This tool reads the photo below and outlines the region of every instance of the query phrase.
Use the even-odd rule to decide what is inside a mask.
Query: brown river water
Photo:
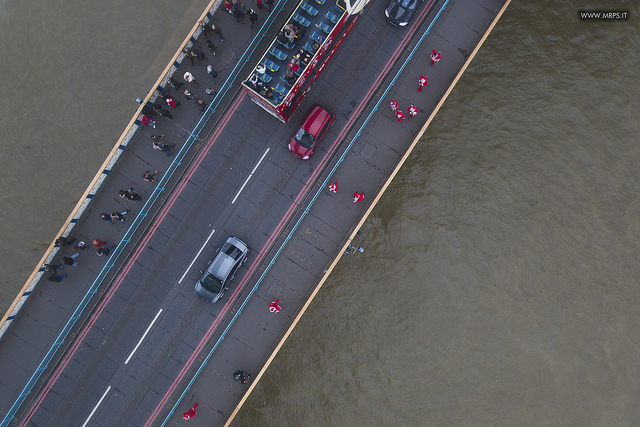
[[[420,143],[363,228],[364,234],[356,241],[366,252],[344,257],[236,419],[234,425],[367,426],[547,425],[640,426],[639,386],[640,322],[640,143],[640,23],[640,6],[629,2],[605,2],[589,5],[574,1],[513,1]],[[0,103],[1,187],[0,303],[4,312],[27,278],[135,110],[135,97],[145,95],[207,2],[155,0],[96,2],[41,2],[0,0],[0,47],[4,102]],[[588,22],[578,20],[577,9],[588,6],[622,8],[630,11],[629,21]]]

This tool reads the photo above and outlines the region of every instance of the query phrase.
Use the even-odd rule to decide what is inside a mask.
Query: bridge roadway
[[[14,425],[98,425],[102,426],[183,424],[181,414],[198,401],[198,416],[188,422],[192,425],[221,425],[230,420],[255,384],[350,240],[423,131],[508,3],[500,0],[439,0],[428,14],[421,12],[407,29],[396,29],[387,24],[383,14],[384,2],[372,2],[363,13],[346,42],[288,125],[283,125],[234,90],[213,118],[208,136],[195,145],[164,199],[119,263],[90,316],[86,316],[49,369],[17,413]],[[80,266],[66,268],[69,277],[60,283],[44,282],[0,343],[1,403],[6,414],[85,290],[105,261],[88,250],[79,257]],[[149,133],[164,133],[167,143],[180,143],[198,118],[200,108],[183,100],[172,121],[158,119],[158,129],[142,128],[71,237],[91,242],[94,237],[115,242],[127,226],[127,222],[112,225],[98,219],[99,213],[126,209],[130,218],[141,206],[118,198],[117,189],[132,187],[147,195],[153,184],[140,182],[141,170],[167,169],[170,159],[151,148]],[[222,300],[213,305],[200,301],[193,291],[193,285],[225,239],[232,234],[247,242],[252,251]],[[309,162],[290,156],[285,145],[313,103],[325,104],[337,114],[337,121]],[[233,18],[219,10],[213,20],[228,37],[208,61],[218,67],[224,79],[249,42],[248,35],[240,36]],[[189,70],[196,76],[195,93],[201,96],[208,85],[205,65],[184,61],[177,74]],[[388,106],[391,99],[396,99],[405,112],[411,102],[421,110],[416,118],[398,123]],[[239,368],[255,374],[247,386],[232,380],[232,373]],[[281,25],[293,3],[274,9],[277,25]],[[417,92],[417,76],[427,73],[430,85],[422,93]],[[428,64],[432,47],[442,52],[442,61],[431,68]],[[282,309],[277,315],[268,311],[268,303],[279,298]],[[355,191],[366,193],[364,202],[356,204],[351,200]],[[338,181],[338,194],[327,192],[326,183]],[[196,45],[206,53],[203,36]]]

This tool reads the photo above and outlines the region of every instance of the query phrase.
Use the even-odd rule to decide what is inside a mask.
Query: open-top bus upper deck
[[[326,64],[331,58],[357,19],[358,14],[369,0],[360,0],[352,4],[343,0],[301,0],[257,64],[243,84],[248,94],[252,100],[283,122],[287,121],[300,103],[312,84],[322,72]]]

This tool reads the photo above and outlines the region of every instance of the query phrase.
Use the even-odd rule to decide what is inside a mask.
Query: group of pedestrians
[[[395,115],[399,123],[403,121],[407,117],[402,111],[399,104],[395,99],[390,102],[390,107],[392,111]],[[422,92],[424,86],[428,87],[428,75],[421,75],[418,80],[418,91]],[[433,49],[431,54],[431,58],[430,65],[432,66],[441,60],[441,52],[437,51]],[[417,107],[413,104],[410,104],[407,110],[408,119],[411,119],[417,115],[419,111]]]
[[[50,273],[50,274],[47,278],[48,281],[55,282],[60,282],[67,277],[67,274],[65,273],[60,274],[60,270],[65,266],[77,266],[78,264],[76,259],[79,255],[79,251],[76,251],[72,254],[63,256],[62,260],[62,264],[45,263],[43,267],[44,271]],[[75,239],[68,239],[65,237],[60,237],[55,241],[54,246],[57,247],[63,247],[72,245]]]
[[[155,102],[145,101],[137,97],[136,102],[142,105],[140,122],[144,126],[149,126],[156,128],[156,118],[160,117],[172,120],[173,116],[171,109],[177,108],[182,104],[168,91],[171,89],[180,90],[184,83],[192,87],[186,88],[183,93],[186,100],[193,102],[200,106],[202,114],[209,104],[202,98],[193,93],[193,89],[196,85],[196,77],[189,71],[185,71],[180,80],[172,77],[168,79],[167,90],[158,97]],[[66,278],[67,274],[60,271],[65,266],[78,266],[77,258],[88,246],[83,240],[74,244],[76,240],[61,236],[55,242],[55,247],[61,248],[72,245],[73,253],[64,255],[60,264],[47,263],[43,266],[43,270],[49,274],[47,281],[60,282]],[[205,39],[206,46],[211,55],[216,55],[215,43],[210,39],[214,34],[221,43],[225,40],[223,33],[216,25],[210,22],[201,21],[199,24]],[[176,144],[168,144],[163,141],[164,135],[151,134],[152,146],[154,150],[163,152],[170,157],[175,151]],[[201,65],[207,60],[207,55],[195,46],[185,51],[185,56],[190,59],[192,66]],[[99,214],[99,218],[112,224],[125,221],[128,210],[117,210],[110,213],[106,212]],[[106,246],[106,242],[96,238],[91,242],[95,247],[97,256],[109,255],[116,245]],[[142,200],[142,196],[131,188],[127,190],[121,189],[118,194],[122,198],[133,202]],[[142,173],[142,178],[145,182],[154,183],[158,170],[152,171],[148,170]],[[205,69],[213,84],[219,73],[209,63]],[[216,95],[216,91],[211,87],[206,87],[203,92],[211,98]],[[257,21],[257,15],[254,11],[250,11],[249,16],[253,24]],[[273,4],[272,0],[264,0],[268,5]],[[258,0],[259,8],[262,7],[262,1]]]

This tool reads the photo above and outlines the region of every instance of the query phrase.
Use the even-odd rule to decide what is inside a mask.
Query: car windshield
[[[302,147],[307,148],[313,148],[314,138],[315,140],[314,135],[313,135],[307,132],[302,128],[295,134],[295,139]]]
[[[222,282],[216,278],[211,274],[207,274],[201,281],[202,286],[209,291],[216,294],[221,291],[222,286]]]

